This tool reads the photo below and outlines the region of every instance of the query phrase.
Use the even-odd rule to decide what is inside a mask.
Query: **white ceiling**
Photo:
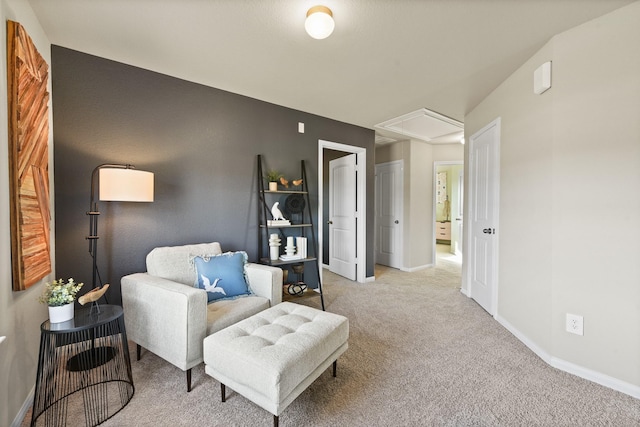
[[[29,0],[51,43],[76,50],[303,111],[372,129],[378,124],[408,113],[425,108],[459,121],[499,84],[554,35],[630,3],[635,0],[251,0]],[[325,40],[314,40],[304,32],[304,18],[309,7],[320,3],[332,8],[336,25],[334,33]],[[377,130],[383,136],[402,138],[398,133]]]

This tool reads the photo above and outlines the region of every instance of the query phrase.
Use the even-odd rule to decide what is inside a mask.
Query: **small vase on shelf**
[[[270,259],[273,261],[278,260],[280,254],[280,250],[281,240],[278,235],[279,234],[275,233],[270,235],[269,243],[270,251]]]
[[[60,306],[48,306],[49,316],[50,323],[59,323],[67,321],[73,319],[74,315],[74,303],[70,303]]]

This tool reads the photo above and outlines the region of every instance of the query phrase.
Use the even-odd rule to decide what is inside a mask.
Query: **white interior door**
[[[469,288],[470,296],[490,314],[495,316],[497,301],[497,234],[498,214],[500,119],[499,118],[475,134],[470,139],[470,184],[471,188],[470,197],[470,235],[471,239],[469,248]]]
[[[329,192],[329,270],[351,280],[356,280],[356,222],[357,218],[356,199],[356,154],[351,154],[329,162],[329,171],[330,175],[329,182],[330,187]]]
[[[376,165],[376,235],[376,263],[400,269],[402,265],[402,220],[403,190],[402,162],[399,161]]]

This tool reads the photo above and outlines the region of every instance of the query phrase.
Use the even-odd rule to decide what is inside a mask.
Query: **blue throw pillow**
[[[194,262],[197,274],[196,287],[207,290],[208,302],[236,297],[242,295],[248,295],[250,292],[245,278],[244,267],[248,258],[246,252],[228,252],[223,254],[212,256],[198,256],[194,258]]]

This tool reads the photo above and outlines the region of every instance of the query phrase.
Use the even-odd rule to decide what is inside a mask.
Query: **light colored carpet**
[[[440,254],[436,268],[410,273],[376,266],[376,281],[368,284],[354,283],[325,271],[324,276],[326,310],[348,316],[350,323],[349,349],[338,361],[338,377],[333,379],[330,368],[292,403],[280,417],[280,426],[627,426],[640,426],[640,401],[631,397],[552,368],[546,364],[494,320],[474,302],[460,293],[460,266],[454,257]],[[136,392],[130,404],[103,425],[110,426],[271,426],[272,415],[227,388],[227,403],[220,403],[220,384],[204,373],[202,366],[193,369],[193,391],[187,394],[184,373],[151,353],[143,351],[142,360],[132,362]],[[309,305],[318,307],[320,302],[310,301]]]

